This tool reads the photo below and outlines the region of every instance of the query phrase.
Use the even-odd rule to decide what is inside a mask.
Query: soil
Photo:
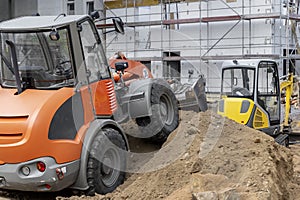
[[[169,137],[162,147],[150,144],[140,139],[130,137],[130,143],[132,154],[129,165],[130,171],[124,184],[119,187],[112,193],[105,195],[97,195],[93,197],[88,197],[79,194],[75,195],[67,192],[44,194],[1,191],[0,199],[71,199],[75,200],[90,199],[108,200],[113,199],[147,200],[158,199],[174,200],[193,199],[225,200],[234,199],[256,200],[275,199],[300,199],[300,145],[293,145],[289,148],[281,146],[274,142],[274,139],[260,132],[236,123],[231,120],[223,118],[210,111],[203,113],[196,113],[189,111],[181,111],[181,124]],[[139,130],[132,121],[123,127],[127,134],[133,135]]]

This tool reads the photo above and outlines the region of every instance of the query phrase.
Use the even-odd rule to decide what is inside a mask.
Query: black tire
[[[125,178],[126,158],[125,151],[127,150],[125,141],[122,136],[119,132],[115,130],[110,128],[106,128],[99,133],[95,138],[92,144],[91,149],[89,155],[87,166],[87,176],[89,188],[86,192],[87,196],[92,196],[96,194],[94,193],[105,194],[111,192],[118,186],[123,183]],[[106,163],[107,165],[103,164]]]
[[[136,122],[140,129],[143,138],[147,138],[151,142],[162,144],[161,143],[165,142],[170,133],[175,129],[176,129],[179,123],[179,118],[178,103],[175,95],[169,87],[165,85],[165,83],[159,81],[163,80],[156,80],[152,85],[150,98],[151,102],[152,115],[150,116],[138,118],[137,117]]]

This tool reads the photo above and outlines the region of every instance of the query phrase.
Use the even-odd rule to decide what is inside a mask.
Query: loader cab
[[[74,15],[70,16],[62,15],[57,16],[32,16],[22,17],[3,22],[0,27],[0,62],[1,74],[0,79],[1,88],[17,89],[16,96],[28,90],[58,90],[64,88],[69,88],[82,96],[83,101],[94,101],[86,105],[91,105],[89,118],[92,119],[94,114],[111,117],[116,108],[115,103],[116,99],[111,94],[114,88],[109,67],[106,58],[104,50],[96,27],[92,18],[87,15]]]
[[[16,72],[12,61],[16,59],[17,70],[20,75],[22,90],[29,88],[32,89],[58,89],[64,87],[69,87],[76,86],[79,82],[83,85],[103,79],[110,79],[110,73],[99,35],[92,19],[88,16],[59,16],[55,17],[51,16],[34,16],[15,19],[3,23],[3,27],[0,27],[0,51],[2,79],[0,84],[4,87],[17,87]],[[12,57],[12,48],[14,48],[16,53],[15,58]]]
[[[221,98],[218,109],[218,113],[250,127],[261,130],[271,135],[275,134],[279,131],[280,117],[280,95],[278,71],[276,62],[269,60],[245,60],[239,61],[234,60],[234,61],[228,61],[224,62],[222,69],[221,94]]]

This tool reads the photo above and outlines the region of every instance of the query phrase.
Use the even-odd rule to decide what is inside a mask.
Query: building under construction
[[[103,17],[117,16],[121,18],[125,24],[125,34],[111,33],[105,35],[107,57],[111,57],[115,52],[122,51],[127,58],[138,60],[148,66],[156,77],[162,77],[175,78],[183,83],[188,82],[190,78],[195,78],[201,75],[205,76],[207,84],[207,92],[219,92],[220,84],[220,68],[222,61],[230,59],[248,59],[263,58],[279,60],[281,76],[289,70],[295,70],[296,73],[300,72],[299,57],[298,52],[300,52],[298,39],[299,33],[299,0],[186,0],[181,1],[175,0],[103,0],[54,0],[50,2],[42,0],[25,0],[16,4],[14,0],[0,0],[1,4],[8,9],[0,15],[0,20],[17,16],[36,13],[43,15],[57,15],[61,13],[71,14],[87,14],[97,9]],[[109,22],[101,21],[99,28],[100,32],[105,32],[109,30]],[[20,9],[26,6],[31,5],[29,9]]]
[[[300,19],[299,10],[299,1],[273,0],[199,0],[176,1],[170,0],[166,1],[150,0],[146,1],[134,0],[107,0],[104,7],[106,16],[120,16],[126,25],[125,35],[116,34],[106,35],[107,56],[112,56],[114,52],[121,51],[129,58],[139,60],[146,64],[157,78],[161,76],[176,78],[184,83],[192,70],[194,77],[203,73],[207,80],[207,92],[219,92],[220,84],[220,66],[224,60],[233,59],[249,59],[262,58],[279,60],[281,75],[285,74],[289,69],[298,72],[300,68],[298,64],[300,50],[298,41],[299,29],[298,23]]]

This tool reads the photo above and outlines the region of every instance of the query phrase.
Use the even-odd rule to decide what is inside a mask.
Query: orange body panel
[[[88,127],[90,121],[93,119],[91,110],[91,105],[88,101],[87,89],[83,89],[81,92],[85,98],[82,98],[84,111],[87,111],[84,124],[78,131],[75,140],[48,140],[48,133],[52,118],[60,106],[68,99],[74,95],[74,88],[64,88],[57,90],[32,90],[28,89],[18,95],[13,94],[17,91],[14,89],[6,89],[0,88],[0,150],[0,164],[9,163],[18,163],[34,159],[39,157],[50,156],[56,159],[58,163],[68,162],[79,159],[80,157],[82,145],[82,139]]]
[[[149,78],[153,78],[153,77],[150,71],[145,65],[140,62],[132,60],[116,59],[112,59],[109,61],[109,65],[113,68],[115,68],[115,63],[118,62],[128,62],[128,67],[129,68],[125,69],[125,72],[122,77],[123,77],[124,82],[125,81],[133,79],[140,79]]]
[[[85,124],[86,124],[90,122],[94,119],[93,107],[92,106],[94,105],[91,105],[91,97],[88,86],[84,86],[80,89],[82,100],[82,101],[84,109],[84,118]]]
[[[96,115],[107,116],[111,116],[117,108],[117,103],[114,89],[114,85],[111,79],[105,79],[107,80],[102,80],[102,81],[91,84],[92,93],[94,106],[95,108],[95,113]]]

